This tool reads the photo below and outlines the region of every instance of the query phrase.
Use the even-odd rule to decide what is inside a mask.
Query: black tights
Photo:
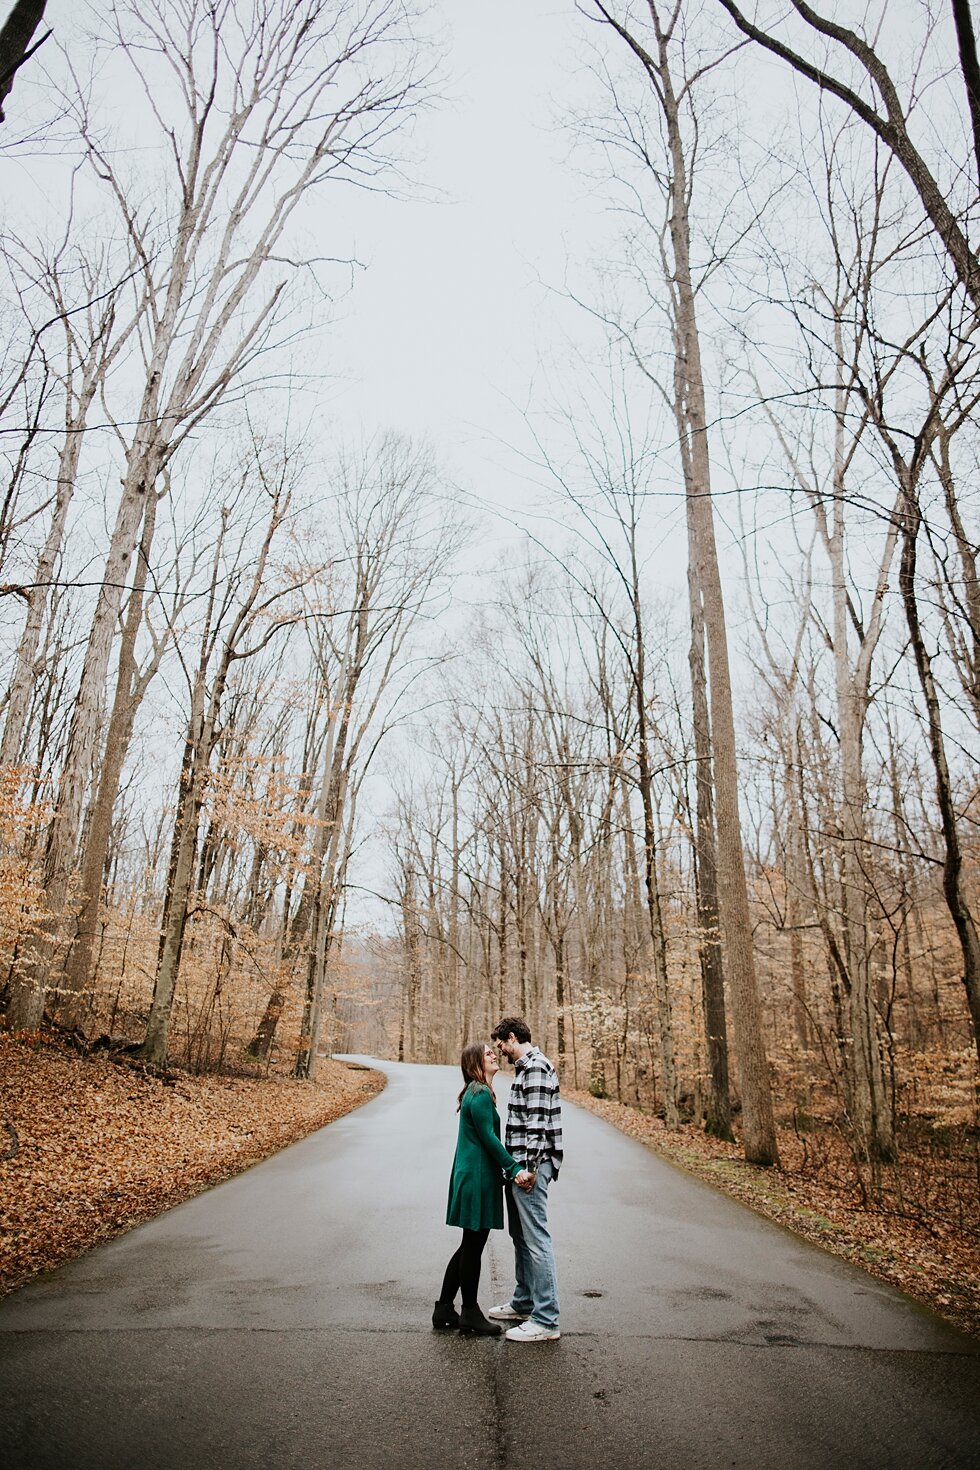
[[[459,1290],[462,1295],[462,1306],[467,1307],[476,1307],[481,1267],[481,1258],[490,1230],[470,1230],[464,1229],[462,1233],[462,1243],[450,1259],[445,1274],[440,1300],[443,1304],[452,1304]]]

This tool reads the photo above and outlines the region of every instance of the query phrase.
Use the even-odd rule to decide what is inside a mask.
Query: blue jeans
[[[550,1161],[545,1161],[538,1167],[535,1187],[528,1193],[509,1183],[507,1187],[508,1224],[515,1251],[516,1284],[511,1303],[515,1310],[532,1317],[534,1321],[549,1329],[558,1328],[559,1312],[555,1259],[547,1218],[548,1188],[554,1174]]]

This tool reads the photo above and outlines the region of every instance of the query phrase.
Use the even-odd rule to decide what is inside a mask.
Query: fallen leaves
[[[890,1212],[860,1207],[853,1198],[853,1183],[823,1174],[817,1179],[790,1171],[780,1172],[745,1164],[738,1146],[707,1136],[692,1124],[672,1133],[659,1118],[619,1102],[594,1098],[589,1093],[563,1088],[563,1094],[651,1149],[767,1217],[901,1289],[959,1327],[980,1337],[980,1243],[974,1233],[967,1234],[938,1219],[925,1224]],[[784,1160],[793,1158],[793,1139],[780,1133],[779,1144]]]
[[[5,1292],[229,1176],[350,1111],[377,1094],[385,1084],[381,1074],[321,1060],[315,1084],[278,1078],[174,1075],[165,1079],[114,1063],[105,1056],[81,1057],[52,1044],[30,1045],[0,1033],[0,1242],[0,1292]]]

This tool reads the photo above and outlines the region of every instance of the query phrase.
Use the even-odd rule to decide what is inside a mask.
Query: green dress
[[[506,1150],[500,1142],[500,1121],[490,1088],[484,1084],[470,1082],[461,1100],[457,1143],[449,1189],[447,1216],[447,1224],[469,1230],[503,1229],[503,1174],[512,1179],[523,1167]]]

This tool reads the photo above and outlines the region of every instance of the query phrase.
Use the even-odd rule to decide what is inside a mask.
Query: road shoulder
[[[820,1181],[795,1173],[766,1169],[744,1163],[739,1147],[708,1137],[690,1124],[672,1134],[659,1119],[623,1103],[593,1097],[587,1092],[563,1088],[563,1095],[650,1149],[656,1155],[753,1209],[757,1213],[899,1289],[953,1325],[980,1339],[980,1244],[957,1236],[943,1226],[902,1218],[865,1208]]]
[[[259,1162],[377,1096],[387,1081],[382,1073],[322,1059],[314,1084],[281,1077],[201,1076],[172,1071],[162,1075],[114,1063],[104,1055],[84,1057],[59,1046],[0,1034],[0,1221],[0,1296]]]

